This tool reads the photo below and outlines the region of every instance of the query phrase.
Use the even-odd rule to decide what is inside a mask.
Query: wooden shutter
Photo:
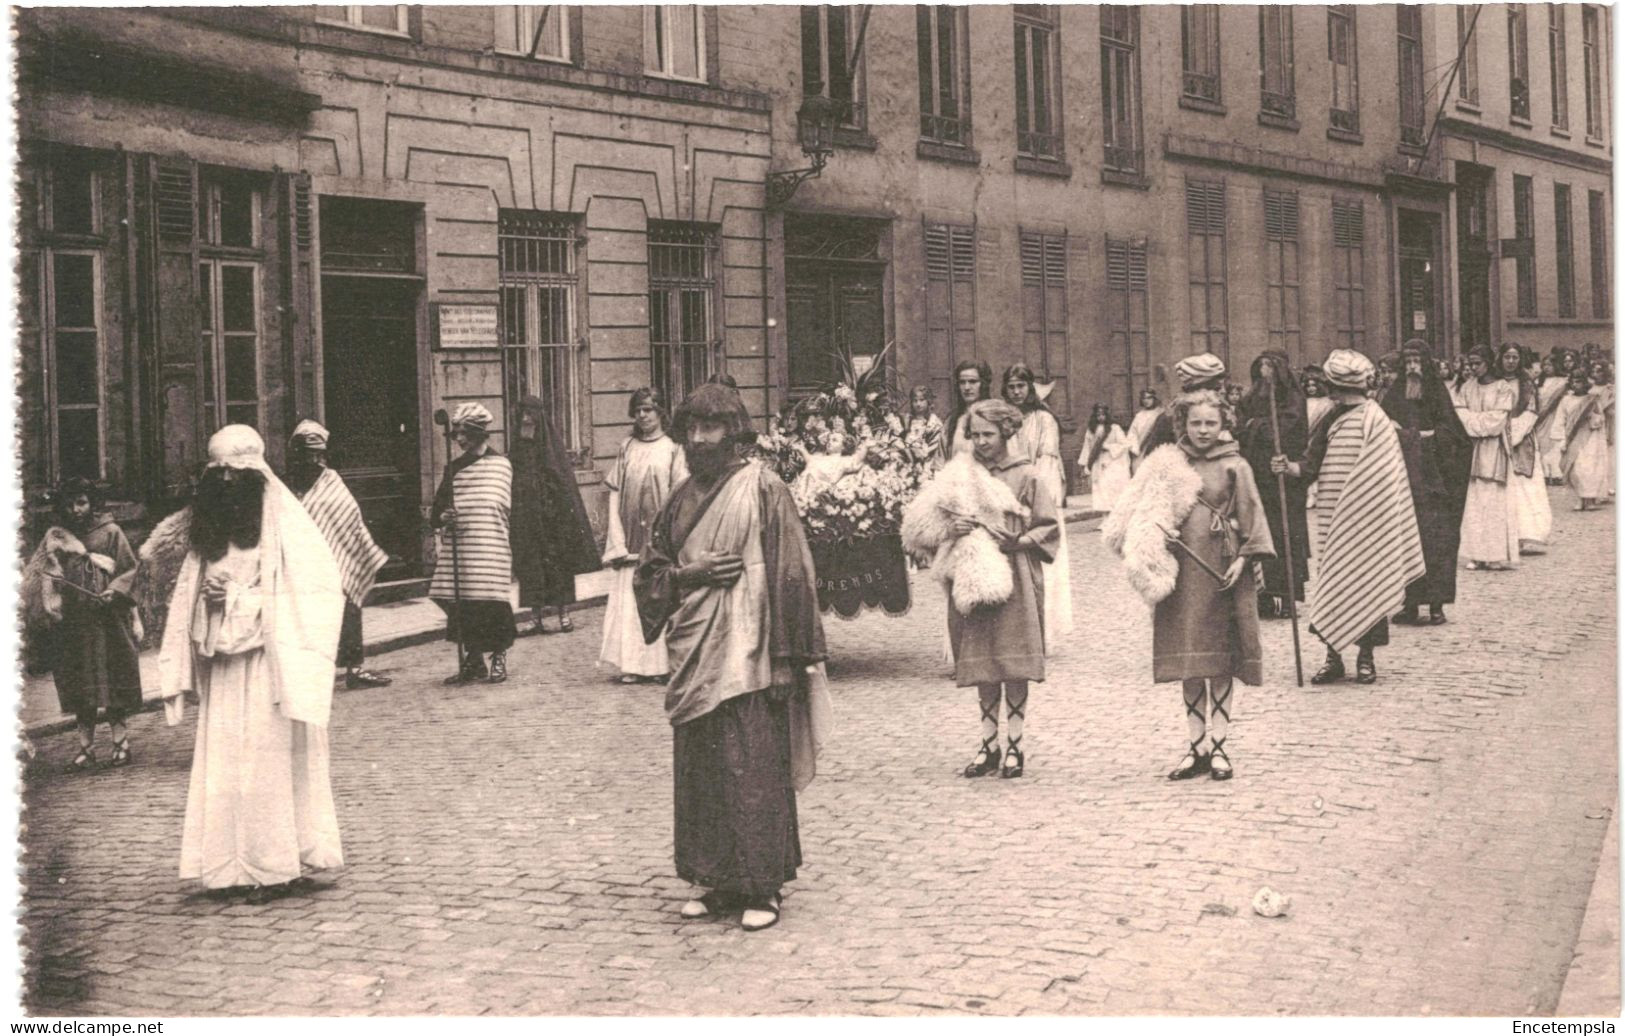
[[[196,162],[151,159],[148,165],[150,233],[156,244],[156,255],[153,302],[156,313],[159,363],[157,375],[157,428],[160,436],[162,481],[165,493],[174,496],[188,492],[196,468],[204,460],[207,437],[203,404],[208,387],[203,376],[205,366],[199,314],[197,217],[198,177]]]
[[[1137,393],[1150,385],[1150,366],[1148,324],[1149,309],[1148,296],[1147,243],[1144,239],[1131,240],[1107,237],[1106,242],[1107,310],[1106,334],[1108,362],[1112,377],[1110,401],[1115,410],[1131,414],[1135,407]]]
[[[1334,243],[1334,247],[1363,247],[1364,241],[1363,218],[1363,204],[1334,201],[1332,210]]]

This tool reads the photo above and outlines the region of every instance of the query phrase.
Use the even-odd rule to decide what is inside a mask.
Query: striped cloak
[[[451,526],[440,531],[437,559],[430,589],[431,598],[449,603],[458,595],[464,601],[487,601],[510,602],[513,578],[510,539],[510,518],[513,469],[507,457],[488,452],[457,470],[451,480],[451,502],[457,513],[454,532]],[[454,559],[451,537],[456,534],[456,554]],[[454,567],[458,584],[454,593]]]
[[[379,572],[388,559],[388,554],[374,542],[364,522],[360,508],[339,474],[331,468],[324,468],[321,474],[300,499],[331,549],[339,568],[342,588],[346,599],[361,608]]]
[[[1426,569],[1404,457],[1393,424],[1378,404],[1367,401],[1336,418],[1328,431],[1328,445],[1317,483],[1314,514],[1319,543],[1319,566],[1310,604],[1311,628],[1335,651],[1341,652],[1405,604],[1405,586],[1425,575]]]

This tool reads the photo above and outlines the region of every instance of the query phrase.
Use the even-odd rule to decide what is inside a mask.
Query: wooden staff
[[[1178,537],[1159,525],[1156,526],[1163,534],[1170,545],[1177,547],[1196,564],[1210,575],[1222,586],[1225,581],[1225,576],[1209,565],[1189,547],[1182,542]]]
[[[1286,597],[1292,629],[1297,686],[1303,687],[1303,677],[1300,638],[1296,608],[1296,589],[1294,579],[1294,558],[1291,540],[1291,529],[1284,473],[1277,473],[1276,477],[1285,549],[1285,574],[1288,592]],[[1271,427],[1275,456],[1283,455],[1279,425],[1276,396],[1276,377],[1275,364],[1267,359],[1263,366],[1267,376]]]

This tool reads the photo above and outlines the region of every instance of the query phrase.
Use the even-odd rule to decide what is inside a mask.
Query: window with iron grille
[[[1424,100],[1421,8],[1417,5],[1398,5],[1397,10],[1397,39],[1398,43],[1400,138],[1402,144],[1420,147],[1424,140]]]
[[[1227,240],[1226,186],[1222,181],[1187,180],[1185,186],[1187,209],[1187,253],[1191,344],[1193,353],[1211,352],[1228,362]]]
[[[1591,275],[1592,314],[1595,319],[1607,319],[1610,315],[1611,283],[1609,278],[1608,245],[1608,232],[1606,218],[1606,204],[1604,194],[1598,191],[1588,191],[1588,214]]]
[[[1533,218],[1534,202],[1532,178],[1514,174],[1513,185],[1514,237],[1527,245],[1516,256],[1517,314],[1521,317],[1537,316],[1537,296]]]
[[[1299,199],[1296,191],[1279,191],[1266,188],[1263,195],[1266,250],[1266,283],[1267,337],[1270,348],[1280,350],[1295,359],[1301,354],[1301,333],[1300,245],[1299,240]]]
[[[1586,5],[1581,8],[1584,78],[1586,109],[1586,133],[1589,138],[1601,140],[1605,138],[1605,122],[1602,47],[1599,9],[1591,5]]]
[[[1568,86],[1566,44],[1566,18],[1564,5],[1549,2],[1546,6],[1548,15],[1549,60],[1552,127],[1558,129],[1568,129]]]
[[[858,6],[811,6],[800,7],[801,29],[802,83],[804,96],[824,96],[840,103],[839,125],[860,130],[865,124],[863,61],[853,67],[852,52],[856,45]]]
[[[1554,215],[1557,256],[1556,268],[1559,317],[1570,318],[1575,317],[1575,296],[1573,272],[1573,245],[1571,199],[1571,190],[1568,184],[1554,184]]]
[[[968,145],[970,138],[968,43],[968,8],[963,6],[916,5],[919,86],[921,118],[920,134],[923,139],[954,145]]]
[[[1066,235],[1022,230],[1019,241],[1024,341],[1024,356],[1037,367],[1043,376],[1060,379],[1066,375],[1068,316]]]
[[[580,390],[576,348],[577,242],[576,218],[567,214],[501,209],[498,221],[500,322],[506,403],[513,409],[526,396],[540,397],[552,424],[569,450],[583,446],[579,420]]]
[[[1508,69],[1511,111],[1513,117],[1527,120],[1531,118],[1528,61],[1527,12],[1525,4],[1509,4],[1507,9],[1508,27],[1509,65]]]
[[[262,341],[261,260],[259,226],[262,195],[251,179],[214,172],[201,177],[197,223],[200,248],[199,293],[203,346],[206,425],[214,430],[228,423],[258,424],[261,389],[258,363]]]
[[[1220,47],[1219,6],[1212,4],[1198,4],[1181,7],[1182,27],[1182,92],[1185,97],[1217,104],[1222,101],[1220,77]]]
[[[1364,348],[1366,333],[1365,310],[1363,202],[1332,201],[1333,260],[1333,296],[1335,344],[1337,348],[1360,350]]]
[[[652,383],[674,405],[711,377],[717,337],[714,313],[716,289],[714,269],[715,230],[692,223],[649,223],[649,251],[651,366]]]
[[[1356,8],[1352,5],[1335,5],[1327,9],[1328,29],[1328,57],[1331,75],[1331,101],[1329,115],[1332,128],[1347,133],[1358,133],[1360,129],[1357,54]]]
[[[1259,8],[1260,25],[1261,85],[1260,109],[1263,113],[1289,120],[1295,118],[1295,84],[1293,18],[1292,7],[1283,5],[1266,5]]]
[[[1015,72],[1017,140],[1018,153],[1033,158],[1056,160],[1061,159],[1060,82],[1058,64],[1058,8],[1044,5],[1016,5],[1014,10]]]
[[[570,47],[570,7],[563,5],[498,5],[492,7],[494,19],[494,48],[498,53],[515,54],[552,61],[569,62],[572,58]]]
[[[933,355],[947,357],[954,361],[976,356],[976,232],[974,226],[942,223],[924,223],[923,228],[927,290],[926,300],[928,336]]]
[[[1119,239],[1108,236],[1106,241],[1107,301],[1106,305],[1108,353],[1121,381],[1115,402],[1122,409],[1133,410],[1136,392],[1148,387],[1151,362],[1149,340],[1149,294],[1146,240]]]
[[[1479,65],[1477,49],[1477,34],[1474,30],[1475,17],[1479,9],[1475,6],[1456,5],[1457,49],[1461,56],[1457,74],[1458,97],[1463,102],[1474,105],[1479,104]]]
[[[668,4],[644,6],[644,44],[646,73],[658,76],[693,81],[705,81],[707,75],[704,13],[699,5]]]
[[[1102,126],[1105,168],[1122,173],[1138,174],[1143,170],[1143,147],[1141,138],[1140,37],[1139,7],[1126,5],[1104,5],[1099,8],[1103,115]]]

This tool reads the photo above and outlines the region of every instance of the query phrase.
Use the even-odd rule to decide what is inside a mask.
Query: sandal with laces
[[[71,765],[73,769],[83,772],[92,769],[97,763],[94,746],[81,749],[72,761]]]
[[[122,740],[113,743],[113,754],[109,765],[113,767],[120,767],[130,765],[134,759],[128,745],[128,736]]]
[[[1001,751],[992,742],[983,742],[972,762],[963,769],[963,776],[967,778],[975,778],[985,776],[996,772],[1000,769]]]
[[[1374,663],[1374,657],[1368,654],[1363,653],[1357,658],[1356,673],[1356,682],[1360,684],[1372,684],[1376,682],[1377,672]]]
[[[1348,674],[1340,656],[1329,653],[1321,669],[1310,677],[1310,683],[1316,685],[1323,685],[1333,683],[1341,680]]]
[[[504,682],[507,678],[507,672],[505,662],[505,652],[494,652],[491,657],[489,675],[487,679],[489,683],[495,684]]]
[[[1190,749],[1182,759],[1181,764],[1168,774],[1167,778],[1172,781],[1182,781],[1197,777],[1209,772],[1211,767],[1211,757],[1200,751],[1202,739],[1190,742]]]
[[[1013,738],[1004,753],[1003,765],[999,776],[1005,779],[1020,778],[1024,772],[1024,754],[1018,746],[1021,738]]]

